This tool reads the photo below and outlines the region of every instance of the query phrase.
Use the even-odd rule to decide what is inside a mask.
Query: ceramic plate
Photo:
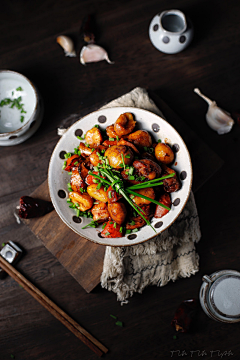
[[[177,132],[167,121],[151,112],[145,110],[129,107],[115,107],[94,112],[81,119],[72,125],[62,137],[57,144],[50,160],[48,175],[48,180],[50,196],[56,211],[64,223],[71,229],[81,236],[99,244],[113,246],[127,246],[141,243],[148,240],[162,232],[172,224],[182,211],[188,199],[190,193],[192,182],[192,169],[190,156],[186,146],[180,135]],[[137,129],[142,129],[147,130],[155,141],[159,139],[171,145],[175,151],[175,163],[170,167],[176,170],[181,180],[182,186],[180,190],[170,195],[173,203],[171,211],[161,219],[153,218],[151,222],[156,231],[156,234],[149,226],[145,226],[136,233],[127,235],[120,238],[102,238],[99,236],[101,231],[101,225],[97,228],[91,228],[81,229],[92,219],[84,218],[77,218],[74,209],[69,208],[66,200],[68,197],[67,183],[69,182],[70,177],[66,171],[62,170],[65,152],[72,152],[80,144],[76,136],[83,135],[97,123],[100,128],[105,128],[114,123],[121,114],[127,112],[133,113],[137,122]]]

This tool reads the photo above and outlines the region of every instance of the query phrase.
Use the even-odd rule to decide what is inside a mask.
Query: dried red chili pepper
[[[185,332],[183,333],[188,332],[196,315],[197,310],[198,306],[198,302],[197,299],[189,299],[191,300],[187,300],[183,301],[177,309],[175,313],[174,317],[171,323],[171,324],[175,329],[176,331]]]
[[[19,216],[26,219],[29,218],[39,217],[44,215],[50,212],[54,209],[52,204],[51,202],[33,198],[28,196],[21,196],[20,201]]]

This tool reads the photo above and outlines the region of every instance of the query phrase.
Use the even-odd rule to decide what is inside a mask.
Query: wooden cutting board
[[[59,217],[55,210],[41,218],[22,220],[43,243],[48,250],[53,254],[68,271],[89,294],[99,283],[102,270],[105,251],[105,246],[96,244],[78,235],[66,226]],[[162,111],[168,122],[173,125],[180,134],[188,147],[191,156],[193,167],[193,191],[195,191],[204,183],[222,166],[223,162],[216,153],[212,150],[173,112],[163,100],[152,94],[151,95],[156,104]],[[47,180],[30,195],[33,197],[45,200],[50,200],[48,188]]]

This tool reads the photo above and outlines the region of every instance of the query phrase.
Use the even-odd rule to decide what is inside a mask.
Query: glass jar
[[[218,271],[210,275],[204,275],[202,279],[203,283],[200,289],[199,297],[201,305],[204,311],[208,316],[214,320],[221,322],[228,323],[235,323],[240,321],[240,272],[233,270],[221,270],[223,271]]]

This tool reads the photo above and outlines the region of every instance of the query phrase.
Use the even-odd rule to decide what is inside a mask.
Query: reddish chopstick
[[[99,356],[103,356],[103,353],[107,353],[108,349],[103,345],[82,327],[76,322],[54,303],[28,280],[10,264],[0,255],[0,264],[1,268],[5,271],[17,282],[31,295],[43,306],[64,325],[77,337],[86,345],[92,350]]]

